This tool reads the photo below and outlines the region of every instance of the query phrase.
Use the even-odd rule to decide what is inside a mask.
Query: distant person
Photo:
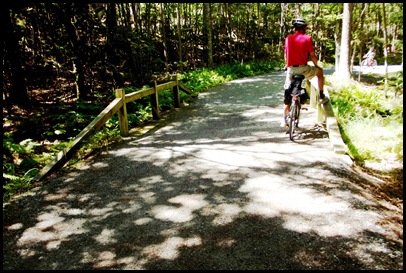
[[[284,54],[286,64],[284,68],[287,72],[286,80],[284,86],[285,90],[283,120],[281,126],[288,127],[287,118],[292,100],[289,88],[293,75],[298,74],[304,75],[307,80],[311,79],[316,75],[318,79],[319,95],[319,103],[322,104],[326,103],[329,99],[325,95],[323,90],[324,86],[324,73],[322,68],[317,65],[318,61],[315,54],[314,45],[311,36],[305,34],[307,27],[307,23],[305,19],[299,18],[293,21],[293,25],[295,29],[295,33],[286,37],[285,41]],[[314,66],[308,65],[309,56],[314,65]]]

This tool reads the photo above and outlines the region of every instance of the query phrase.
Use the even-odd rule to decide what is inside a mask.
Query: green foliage
[[[167,89],[159,93],[159,101],[160,107],[162,111],[168,110],[174,108],[174,102],[173,93],[171,89]]]
[[[198,92],[202,91],[211,86],[217,85],[232,79],[234,75],[229,75],[229,78],[225,78],[225,77],[220,75],[216,72],[212,70],[204,68],[200,69],[186,73],[183,77],[183,79],[188,87],[193,91]]]
[[[71,165],[72,164],[96,152],[103,150],[108,151],[109,145],[120,140],[121,138],[120,132],[118,128],[109,128],[105,126],[100,130],[93,135],[86,141],[84,141],[81,147],[76,154],[74,158],[70,160]]]
[[[226,82],[239,78],[251,76],[258,75],[275,71],[275,67],[279,68],[283,67],[283,63],[279,61],[274,61],[272,62],[252,62],[244,64],[239,63],[222,65],[212,69],[205,68],[192,71],[182,75],[182,78],[190,89],[196,92],[199,92],[206,89],[220,84]]]
[[[144,122],[152,118],[152,109],[151,102],[148,96],[140,99],[127,103],[127,115],[128,119],[129,127],[136,127],[140,125]],[[147,89],[151,87],[145,84],[141,89],[137,87],[133,86],[125,87],[124,89],[126,94],[132,93],[137,91]],[[161,104],[161,92],[158,97]],[[117,120],[117,117],[112,116],[112,119]],[[118,120],[117,123],[118,126]]]
[[[9,136],[5,135],[3,139],[3,159],[6,153],[11,155],[16,154],[26,154],[26,150],[22,144],[19,144],[13,143],[13,139]]]
[[[395,97],[399,95],[397,94],[403,94],[403,71],[401,71],[396,73],[395,77],[389,79],[389,85],[392,86],[395,94]]]
[[[23,141],[19,143],[13,143],[12,137],[6,136],[3,140],[3,202],[8,199],[14,194],[26,191],[26,190],[30,189],[32,179],[38,172],[38,163],[35,159],[35,148],[38,144],[29,139]]]
[[[32,188],[32,180],[39,172],[38,168],[34,168],[29,170],[21,177],[15,175],[9,174],[3,172],[3,203],[8,200],[14,195],[20,193],[25,192]]]

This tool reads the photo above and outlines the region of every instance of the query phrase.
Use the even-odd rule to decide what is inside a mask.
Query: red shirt
[[[312,39],[309,35],[301,33],[297,31],[293,34],[288,36],[285,41],[285,45],[284,52],[287,59],[287,66],[307,64],[308,60],[309,53],[314,52],[314,47]]]

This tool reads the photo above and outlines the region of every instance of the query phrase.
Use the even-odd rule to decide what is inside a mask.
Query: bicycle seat
[[[303,75],[299,74],[295,74],[294,76],[293,74],[293,79],[298,80],[303,80],[305,77]]]

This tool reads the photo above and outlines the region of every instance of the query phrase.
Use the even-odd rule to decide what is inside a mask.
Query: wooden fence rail
[[[181,82],[178,79],[178,75],[174,75],[169,82],[158,85],[156,81],[154,83],[154,87],[125,94],[124,89],[117,89],[115,94],[116,98],[92,121],[80,132],[70,144],[56,155],[51,162],[46,165],[34,178],[35,181],[39,181],[44,178],[56,169],[63,166],[80,146],[83,140],[90,138],[94,134],[116,113],[118,113],[120,132],[121,136],[128,136],[129,132],[128,125],[127,109],[126,104],[135,100],[148,96],[150,96],[152,104],[153,119],[159,119],[160,117],[158,93],[168,89],[172,88],[175,108],[180,108],[180,102],[179,89],[189,94],[193,95],[192,91]]]

